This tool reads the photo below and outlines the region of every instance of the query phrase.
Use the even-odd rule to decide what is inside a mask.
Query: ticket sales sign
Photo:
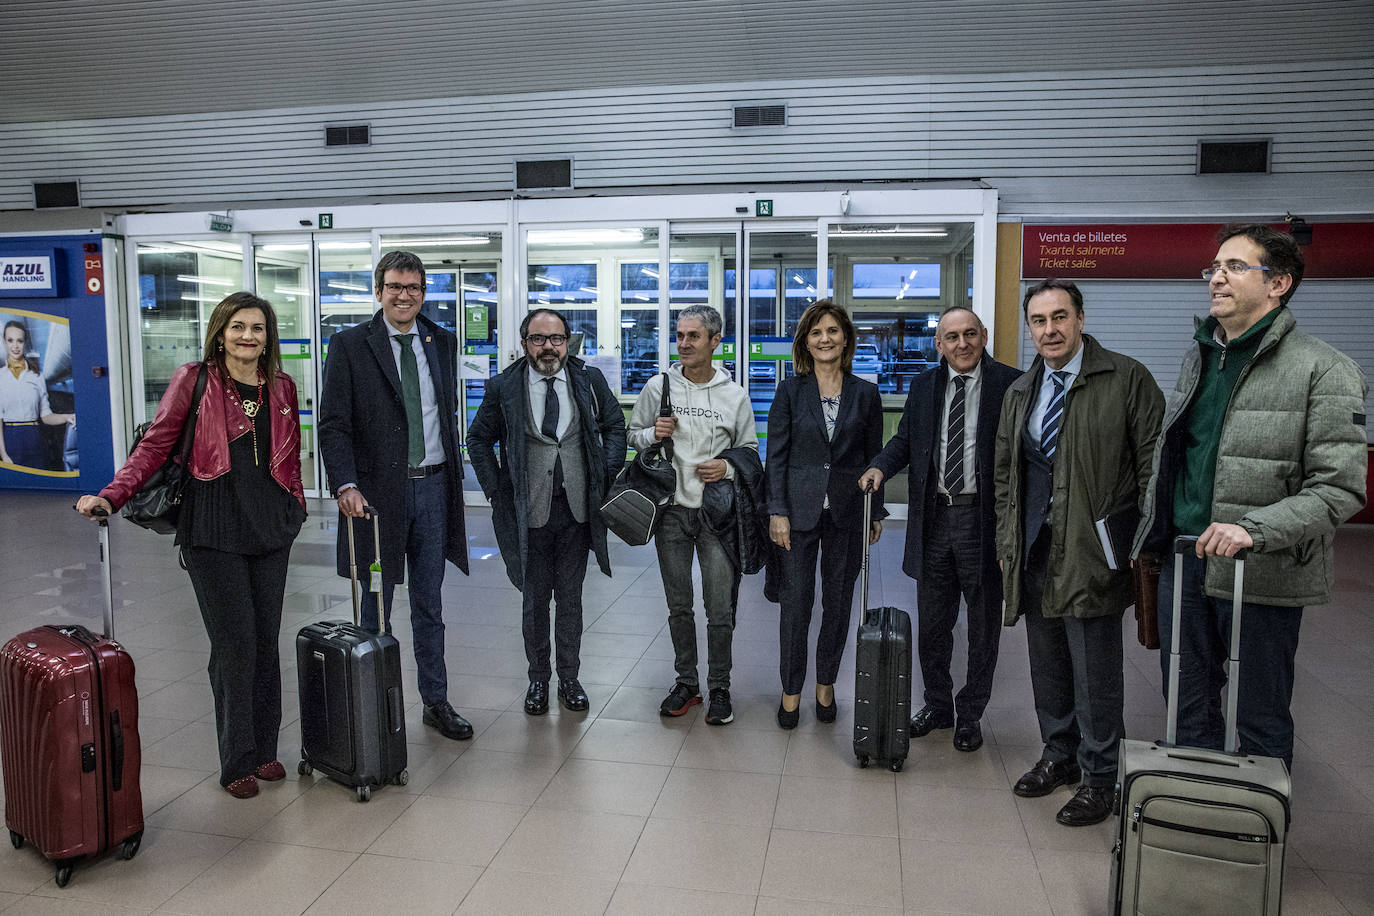
[[[0,257],[0,294],[12,297],[36,296],[51,297],[56,295],[56,285],[53,270],[53,257],[49,255],[39,256],[26,255],[18,256]]]
[[[1052,277],[1068,279],[1199,279],[1199,272],[1212,263],[1218,246],[1216,238],[1222,223],[1203,224],[1067,224],[1027,225],[1023,227],[1022,276],[1028,280]],[[1311,223],[1312,243],[1302,246],[1308,278],[1374,278],[1374,223]],[[1271,226],[1278,231],[1289,231],[1284,223]]]

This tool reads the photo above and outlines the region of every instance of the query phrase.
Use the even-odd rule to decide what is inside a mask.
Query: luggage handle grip
[[[1202,763],[1223,765],[1239,767],[1241,762],[1239,758],[1231,758],[1219,760],[1213,755],[1190,753],[1186,748],[1170,748],[1166,755],[1171,759],[1182,760]]]
[[[125,758],[125,741],[118,710],[111,710],[110,715],[111,743],[112,755],[111,765],[112,773],[112,786],[115,791],[121,790]]]
[[[349,552],[350,589],[352,604],[354,625],[361,627],[359,599],[359,587],[355,541],[352,516],[348,516],[346,524]],[[373,521],[374,531],[374,555],[379,569],[381,565],[379,518],[379,514],[375,508],[365,504],[362,510],[364,518],[369,518]],[[378,595],[378,617],[379,635],[385,635],[387,626],[386,620],[387,614]]]
[[[1180,554],[1195,550],[1200,537],[1191,535],[1186,536],[1177,536],[1174,540],[1173,553]],[[1249,548],[1242,548],[1231,558],[1239,562],[1244,562],[1247,557],[1249,552]]]
[[[866,614],[869,606],[870,539],[872,506],[872,496],[874,489],[869,481],[864,488],[863,505],[864,513],[861,540],[863,547],[861,569],[861,615]]]

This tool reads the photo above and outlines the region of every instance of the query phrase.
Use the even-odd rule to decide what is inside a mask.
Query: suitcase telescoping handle
[[[865,487],[863,498],[863,527],[861,536],[862,546],[861,579],[861,614],[866,613],[869,607],[870,538],[873,491],[870,485]]]
[[[108,513],[102,507],[95,507],[91,511],[93,517],[97,520],[98,530],[104,611],[103,619],[104,635],[113,640],[113,603],[112,576],[109,543]]]
[[[354,530],[353,526],[354,518],[349,515],[347,523],[347,533],[349,552],[350,589],[352,601],[353,617],[355,626],[361,627],[359,589],[360,585],[358,575]],[[372,518],[374,529],[374,564],[380,577],[380,547],[379,516],[377,510],[371,506],[363,505],[363,516]],[[386,610],[382,605],[381,597],[385,594],[384,589],[379,589],[378,606],[379,633],[384,635],[386,631]]]
[[[1174,563],[1169,679],[1167,697],[1166,744],[1176,746],[1180,671],[1180,637],[1182,610],[1183,558],[1185,553],[1195,552],[1199,538],[1195,536],[1180,536],[1173,541]],[[1227,704],[1225,718],[1225,752],[1235,754],[1238,750],[1238,728],[1237,717],[1239,686],[1239,654],[1242,617],[1242,598],[1245,559],[1248,551],[1242,548],[1234,557],[1233,599],[1230,644],[1227,667]]]

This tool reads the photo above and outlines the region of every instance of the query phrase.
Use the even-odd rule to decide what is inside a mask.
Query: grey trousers
[[[699,687],[697,640],[693,610],[695,601],[691,572],[694,553],[700,565],[707,621],[708,689],[729,688],[731,667],[735,608],[740,577],[734,563],[718,538],[700,523],[699,509],[669,506],[654,538],[668,610],[669,629],[674,648],[677,683]]]

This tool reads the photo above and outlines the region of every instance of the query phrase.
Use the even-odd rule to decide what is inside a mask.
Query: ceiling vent
[[[78,181],[41,182],[37,181],[33,182],[34,205],[36,209],[57,208],[69,208],[80,207],[79,186]]]
[[[334,125],[325,127],[325,146],[345,146],[370,145],[370,126],[366,124],[354,124],[352,125]]]
[[[750,104],[748,105],[734,105],[733,110],[733,127],[738,128],[781,127],[786,126],[787,108],[785,104]]]
[[[531,160],[515,162],[515,189],[520,190],[547,189],[569,189],[573,187],[572,166],[572,159],[556,159],[552,160]]]
[[[1197,174],[1264,173],[1269,173],[1270,139],[1257,140],[1199,141],[1198,147]]]

